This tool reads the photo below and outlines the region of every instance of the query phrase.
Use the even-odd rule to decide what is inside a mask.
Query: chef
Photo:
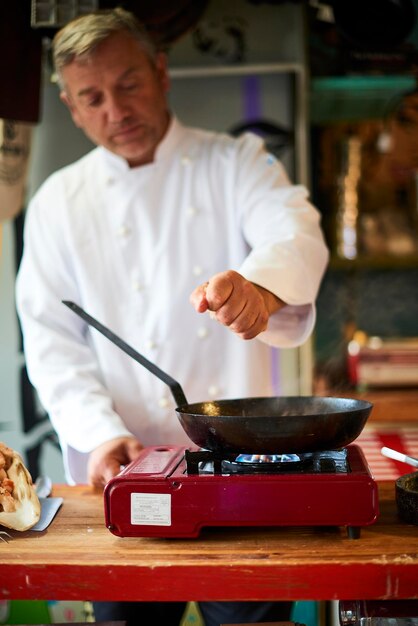
[[[265,151],[262,141],[250,133],[237,138],[184,126],[168,105],[169,80],[165,56],[157,51],[131,13],[119,8],[79,17],[58,32],[52,45],[62,100],[68,107],[75,124],[98,146],[84,157],[50,176],[31,200],[26,216],[24,252],[17,280],[16,294],[29,375],[60,439],[68,482],[102,486],[147,445],[191,443],[176,419],[174,399],[164,384],[62,305],[62,300],[73,300],[180,382],[189,402],[258,395],[273,395],[270,367],[272,346],[291,348],[302,344],[311,334],[315,321],[315,300],[328,257],[317,210],[309,203],[305,187],[291,184],[280,162]],[[204,603],[200,605],[207,626],[225,623],[289,619],[289,606],[285,603]],[[100,614],[100,619],[128,619],[128,624],[140,624],[144,603],[133,618],[116,611]],[[180,617],[165,614],[163,623],[177,625]]]

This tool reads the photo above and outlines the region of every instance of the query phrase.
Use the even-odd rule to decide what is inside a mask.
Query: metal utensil
[[[400,461],[410,465],[418,468],[418,459],[405,454],[401,453],[400,452],[387,447],[381,447],[381,453],[385,456],[394,460]]]
[[[123,340],[73,302],[69,301],[61,301],[90,325],[101,333],[113,343],[132,358],[142,365],[161,380],[169,386],[175,400],[178,405],[186,405],[187,401],[183,390],[178,382],[141,354],[135,350]]]

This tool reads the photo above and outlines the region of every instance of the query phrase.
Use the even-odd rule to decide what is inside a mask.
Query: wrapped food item
[[[41,510],[40,502],[33,484],[32,478],[29,472],[25,466],[21,457],[17,452],[0,442],[0,525],[19,531],[24,531],[29,529],[39,521]]]

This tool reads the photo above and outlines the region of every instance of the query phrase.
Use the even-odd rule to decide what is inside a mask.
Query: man
[[[291,185],[281,165],[265,151],[260,139],[250,134],[239,139],[184,127],[170,110],[167,98],[169,83],[165,57],[155,49],[133,16],[120,8],[80,17],[63,28],[54,38],[54,59],[63,101],[68,107],[74,122],[98,147],[75,163],[50,176],[31,201],[26,220],[25,246],[17,283],[17,298],[29,374],[58,433],[69,483],[86,482],[101,487],[147,445],[191,443],[175,417],[174,402],[164,384],[90,328],[60,302],[73,300],[180,381],[190,402],[215,398],[273,394],[269,345],[292,348],[308,339],[315,321],[314,302],[328,256],[319,225],[319,214],[308,202],[305,188]],[[224,623],[289,619],[289,603],[200,603],[206,626]],[[165,625],[178,624],[183,606],[159,605]],[[96,619],[127,619],[118,607],[95,606]],[[129,624],[147,623],[144,604],[122,608],[132,611]]]

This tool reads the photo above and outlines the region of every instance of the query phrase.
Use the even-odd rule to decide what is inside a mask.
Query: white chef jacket
[[[69,484],[85,483],[88,452],[111,438],[133,434],[146,446],[191,443],[178,421],[171,389],[63,305],[61,300],[72,300],[181,383],[189,403],[216,399],[274,395],[270,373],[270,346],[293,347],[306,341],[315,324],[315,299],[328,257],[317,212],[308,201],[305,187],[291,185],[281,164],[263,149],[262,140],[250,133],[238,138],[185,127],[174,116],[166,135],[158,147],[154,163],[130,169],[125,160],[101,147],[49,177],[31,200],[26,216],[24,250],[16,285],[17,306],[22,326],[28,373],[59,437]],[[271,317],[268,329],[255,340],[244,341],[207,315],[196,313],[188,298],[197,285],[230,268],[268,289],[290,305]]]

